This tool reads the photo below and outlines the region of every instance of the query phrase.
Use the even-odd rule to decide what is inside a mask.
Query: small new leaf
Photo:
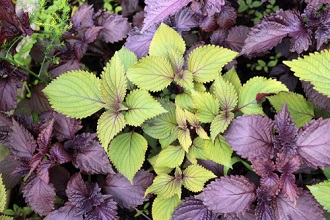
[[[210,135],[213,142],[218,135],[218,134],[223,133],[227,128],[231,122],[234,117],[234,113],[233,113],[229,111],[221,111],[219,115],[215,117],[211,123],[210,130]]]
[[[175,195],[181,197],[181,185],[182,181],[181,178],[177,178],[166,174],[159,174],[161,175],[155,177],[151,186],[148,187],[145,193],[146,196],[149,192],[155,194],[160,198],[166,199],[170,198]]]
[[[315,198],[324,208],[326,210],[329,212],[330,212],[330,180],[326,180],[326,181],[314,185],[308,186],[307,186],[310,191]]]
[[[172,146],[170,145],[164,149],[158,154],[157,159],[155,165],[157,167],[168,167],[173,168],[177,167],[181,165],[184,159],[185,154],[185,150],[180,146]]]
[[[191,165],[186,168],[183,173],[183,183],[184,187],[193,192],[198,192],[202,190],[206,181],[211,180],[209,179],[217,177],[210,171],[199,165],[195,164],[196,165]]]
[[[180,144],[187,153],[190,147],[192,143],[191,137],[190,134],[190,130],[187,128],[183,130],[181,129],[178,130],[178,139]]]
[[[235,69],[236,68],[232,68],[232,69],[228,71],[228,72],[223,75],[222,76],[224,80],[230,83],[234,86],[235,89],[237,94],[239,94],[242,87],[242,85],[237,73]]]
[[[176,195],[173,196],[169,198],[156,197],[153,203],[152,208],[152,216],[154,220],[170,220],[173,212],[176,207],[181,203],[180,196]]]
[[[237,94],[235,89],[233,85],[222,78],[222,76],[217,76],[213,84],[212,88],[212,92],[217,99],[218,99],[220,104],[220,108],[223,110],[232,110],[236,107],[238,100]]]

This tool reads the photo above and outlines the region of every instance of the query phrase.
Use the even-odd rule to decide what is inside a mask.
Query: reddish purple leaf
[[[44,220],[83,220],[83,216],[78,214],[78,211],[76,207],[69,202],[66,202],[64,206],[52,212],[46,216]]]
[[[40,179],[44,182],[48,184],[49,184],[50,180],[49,173],[50,168],[54,165],[51,161],[47,160],[46,161],[42,161],[38,167],[37,170],[37,174]]]
[[[312,195],[305,191],[300,190],[300,195],[296,202],[297,203],[294,203],[282,193],[278,196],[277,197],[273,205],[276,219],[286,220],[301,219],[316,220],[320,220],[325,219],[323,215],[323,211],[320,207],[316,200],[314,199]]]
[[[83,41],[83,42],[87,44],[93,42],[97,37],[101,29],[102,31],[103,27],[99,27],[93,26],[89,28],[84,32]]]
[[[275,171],[275,165],[272,160],[266,159],[261,159],[259,158],[251,161],[252,163],[253,170],[260,176],[262,177],[266,177],[267,176]]]
[[[322,168],[330,166],[330,135],[327,135],[329,131],[330,127],[330,119],[325,119],[319,118],[321,119],[311,121],[303,126],[300,130],[298,134],[296,143],[297,147],[297,150],[299,154],[309,166]]]
[[[54,119],[53,119],[48,122],[47,121],[47,126],[42,129],[39,134],[37,139],[37,143],[40,150],[41,148],[41,151],[46,152],[50,143],[52,137],[53,131]]]
[[[273,210],[270,205],[271,200],[271,196],[268,194],[268,190],[263,188],[258,188],[257,191],[257,197],[258,203],[256,207],[256,219],[259,220],[275,220],[275,218]]]
[[[214,220],[218,219],[218,214],[215,213],[209,210],[208,210],[207,206],[204,205],[202,201],[193,197],[189,197],[185,199],[184,199],[180,205],[175,209],[172,215],[172,219],[170,220],[178,220],[197,219],[210,220]]]
[[[130,32],[125,44],[125,47],[135,53],[139,59],[147,55],[149,50],[149,46],[155,33],[156,29],[156,27],[154,26],[145,31],[146,32],[141,33],[139,29],[137,28],[132,29],[131,32]]]
[[[38,85],[31,90],[31,97],[29,103],[32,110],[33,111],[39,114],[43,112],[50,111],[51,109],[51,107],[47,98],[43,92],[42,91],[46,86],[47,85],[43,83],[39,83]]]
[[[53,185],[57,194],[61,195],[65,195],[65,191],[67,186],[67,184],[70,178],[70,174],[64,167],[60,166],[54,166],[50,169],[49,173],[50,181]],[[59,178],[60,177],[62,178]]]
[[[78,70],[82,69],[82,66],[79,60],[78,61],[76,57],[69,59],[65,60],[61,60],[59,65],[52,65],[49,71],[52,77],[55,78],[60,75],[68,71],[74,70]]]
[[[221,165],[213,161],[209,160],[205,160],[197,159],[199,165],[203,166],[205,168],[210,171],[214,174],[219,177],[224,175],[223,171],[224,169],[223,165]]]
[[[55,196],[56,196],[55,192],[55,188],[51,185],[53,184],[48,184],[41,180],[38,176],[34,175],[28,178],[27,182],[23,184],[23,196],[28,205],[36,212],[40,215],[44,216],[50,213],[54,208]]]
[[[53,112],[55,120],[54,127],[54,135],[58,141],[70,140],[74,138],[75,134],[82,128],[81,121],[78,120],[73,118],[66,117],[65,115],[55,112]]]
[[[217,22],[220,28],[224,29],[228,29],[232,27],[235,22],[236,22],[237,14],[236,9],[229,5],[224,5],[221,9],[220,13],[217,19]]]
[[[287,198],[294,203],[296,203],[296,201],[299,196],[299,190],[296,184],[295,183],[295,178],[294,174],[289,173],[287,174],[282,174],[280,178],[280,182],[282,190],[282,194],[283,192]]]
[[[198,25],[198,23],[196,19],[190,12],[189,8],[184,8],[184,9],[175,14],[174,18],[175,22],[175,26],[176,30],[180,33],[188,31],[192,28],[197,27]]]
[[[88,28],[93,26],[94,25],[93,20],[93,6],[91,5],[82,4],[72,17],[73,28],[77,30],[84,28]]]
[[[0,0],[0,5],[6,8],[10,11],[15,12],[15,7],[14,3],[10,0]]]
[[[250,161],[254,158],[272,158],[274,149],[273,148],[273,136],[272,129],[274,124],[272,120],[266,117],[259,115],[246,115],[236,118],[231,124],[225,133],[224,137],[231,147],[240,155],[244,158],[248,158]]]
[[[314,89],[312,84],[308,82],[304,81],[302,81],[302,84],[305,94],[309,101],[313,102],[315,105],[327,111],[328,112],[330,112],[330,99],[326,96],[318,92]]]
[[[269,195],[273,196],[278,194],[280,190],[280,180],[279,176],[275,173],[269,173],[268,175],[261,178],[260,181],[260,186],[266,189],[267,189]]]
[[[113,200],[114,200],[120,205],[126,208],[134,208],[148,200],[148,198],[144,198],[145,191],[152,183],[154,176],[150,173],[141,169],[134,177],[133,182],[133,186],[129,180],[119,173],[115,174],[109,174],[106,179],[104,186],[106,193],[112,195]]]
[[[6,112],[15,108],[16,108],[17,104],[17,88],[20,88],[22,85],[22,83],[17,79],[13,77],[8,77],[4,78],[1,78],[0,81],[0,111]]]
[[[242,176],[226,176],[211,182],[208,186],[204,188],[203,192],[195,198],[202,200],[204,205],[205,205],[211,210],[215,212],[224,214],[235,213],[235,214],[242,213],[249,209],[251,204],[256,199],[255,190],[255,185],[246,178]]]
[[[76,136],[71,140],[65,142],[64,145],[65,149],[71,148],[76,149],[82,148],[90,144],[95,138],[96,140],[97,134],[95,133],[83,133]]]
[[[16,186],[18,184],[22,177],[22,175],[16,172],[15,172],[21,164],[22,163],[11,156],[7,155],[0,163],[0,173],[2,174],[3,182],[7,190],[9,190]]]
[[[231,28],[228,33],[228,35],[224,42],[225,46],[237,52],[241,52],[242,48],[243,48],[244,42],[247,37],[248,32],[249,34],[249,30],[247,27],[243,26],[237,26],[232,28]]]
[[[317,50],[319,50],[324,43],[330,38],[330,10],[328,9],[326,10],[324,10],[321,15],[320,24],[319,24],[315,33],[315,39],[317,39]]]
[[[288,155],[284,153],[280,154],[277,154],[276,160],[277,170],[282,173],[293,173],[299,170],[301,163],[301,159],[299,155]]]
[[[50,155],[51,160],[55,163],[55,162],[61,164],[68,162],[70,162],[72,160],[72,156],[64,149],[63,145],[59,143],[55,143],[51,148],[49,153]]]
[[[117,205],[115,201],[109,198],[108,198],[101,204],[97,206],[95,206],[90,212],[89,211],[85,217],[85,220],[119,220],[119,218],[117,215]]]
[[[122,11],[122,15],[126,17],[127,17],[135,12],[138,8],[139,1],[137,0],[121,0]]]
[[[45,154],[41,152],[37,152],[39,153],[34,154],[32,158],[29,162],[28,164],[30,168],[28,176],[29,174],[30,176],[32,172],[36,170],[41,162],[45,155]]]

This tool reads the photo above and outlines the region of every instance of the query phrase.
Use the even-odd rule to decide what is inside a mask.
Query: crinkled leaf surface
[[[193,165],[191,165],[186,168],[183,173],[183,183],[184,187],[193,192],[197,192],[202,191],[205,183],[206,182],[212,178],[214,178],[216,177],[212,172],[197,164]]]
[[[140,32],[139,28],[135,27],[130,32],[128,38],[127,38],[125,43],[125,47],[135,53],[136,55],[139,59],[147,55],[148,54],[149,46],[151,42],[153,37],[156,30],[156,28],[151,28],[142,33]]]
[[[141,135],[135,132],[133,133],[127,133],[121,134],[114,138],[110,144],[108,154],[111,160],[115,166],[119,171],[121,173],[131,182],[132,182],[135,175],[141,167],[145,159],[145,155],[148,145],[146,139]]]
[[[128,96],[127,94],[126,103],[128,110],[125,115],[125,118],[127,122],[127,124],[135,126],[139,126],[146,120],[154,117],[160,114],[168,112],[146,91],[144,90],[133,90]]]
[[[284,61],[285,64],[290,67],[290,68],[300,80],[311,82],[314,87],[314,89],[330,98],[330,90],[328,85],[330,82],[330,77],[328,73],[329,72],[330,56],[330,50],[322,50],[324,51],[312,53],[303,57],[304,58],[299,58],[295,60],[289,61]]]
[[[54,132],[53,130],[54,135],[58,141],[61,141],[73,139],[76,132],[77,132],[82,128],[81,121],[80,121],[76,119],[67,117],[62,114],[54,112],[55,123],[54,124]]]
[[[221,77],[223,76],[217,76],[213,84],[212,88],[212,92],[219,101],[220,105],[220,108],[223,110],[232,110],[236,107],[238,100],[237,94],[234,86],[230,83],[226,81]]]
[[[0,199],[1,197],[0,206],[0,212],[3,212],[5,208],[7,200],[7,198],[6,189],[4,184],[2,180],[2,175],[0,172]]]
[[[174,73],[171,64],[165,58],[161,57],[148,56],[143,58],[137,63],[131,66],[127,71],[127,78],[135,84],[142,89],[153,91],[159,91],[165,88],[173,81],[174,77]]]
[[[192,95],[193,101],[197,110],[196,115],[197,119],[201,121],[202,122],[212,122],[213,119],[218,115],[219,109],[220,104],[212,94],[205,92],[204,93],[198,92],[193,92]]]
[[[58,209],[52,212],[45,217],[45,220],[60,220],[58,219],[65,220],[83,220],[83,215],[78,214],[78,209],[73,205],[69,202],[68,201],[65,205]]]
[[[8,77],[6,78],[2,78],[0,81],[0,98],[1,96],[0,103],[0,110],[6,112],[13,109],[17,106],[17,86],[20,87],[21,87],[20,82],[16,79],[12,77]]]
[[[120,60],[124,67],[124,72],[126,72],[132,65],[138,61],[138,60],[137,56],[133,52],[129,50],[124,47],[122,47],[118,52],[117,50],[117,54]]]
[[[87,28],[93,26],[93,9],[92,5],[88,5],[84,4],[79,7],[79,8],[74,14],[71,19],[73,24],[73,28],[77,29],[80,28]]]
[[[229,111],[221,111],[219,115],[218,115],[212,120],[210,130],[211,138],[213,142],[219,134],[224,132],[228,127],[231,122],[234,118],[234,113],[233,113]]]
[[[288,89],[285,85],[280,82],[273,79],[267,79],[263,77],[254,77],[245,83],[240,91],[239,96],[238,106],[243,113],[246,114],[264,114],[264,113],[261,107],[257,102],[257,98],[256,100],[258,94],[267,94],[272,93],[276,94],[282,91],[288,91]]]
[[[191,72],[187,70],[184,70],[175,75],[174,81],[179,85],[186,89],[192,89],[194,87],[193,80],[193,76]]]
[[[173,197],[167,198],[156,197],[152,205],[152,216],[154,220],[170,220],[173,212],[176,207],[181,203],[180,197],[178,195],[174,195]]]
[[[223,165],[227,167],[231,167],[232,163],[231,158],[233,151],[224,138],[220,135],[218,135],[215,139],[214,141],[209,140],[205,140],[204,150],[207,155],[209,159],[219,164]]]
[[[327,181],[324,181],[314,185],[307,186],[310,191],[316,200],[323,206],[325,210],[330,211],[330,180],[325,180]]]
[[[181,185],[182,181],[180,176],[179,178],[165,174],[160,174],[154,178],[152,185],[148,187],[145,193],[146,196],[149,192],[155,194],[160,198],[168,199],[175,195],[181,197]]]
[[[236,57],[237,53],[228,49],[212,45],[202,46],[197,48],[190,53],[188,59],[188,70],[193,73],[194,81],[203,83],[213,81],[219,73],[224,65],[228,63]]]
[[[234,213],[238,214],[243,212],[249,209],[251,204],[256,199],[255,190],[255,185],[246,178],[242,176],[227,176],[216,180],[212,182],[206,187],[202,193],[197,196],[197,199],[201,199],[206,206],[211,210],[215,212],[226,214]]]
[[[155,165],[155,166],[162,167],[167,167],[174,168],[181,165],[184,159],[185,154],[185,150],[183,147],[179,146],[171,146],[171,145],[163,149],[162,149],[158,155]]]
[[[119,220],[119,217],[117,213],[117,203],[113,200],[110,198],[106,198],[100,205],[96,206],[94,206],[92,210],[86,214],[85,220],[92,220],[96,219],[109,220]]]
[[[188,150],[190,147],[192,143],[191,135],[190,134],[190,130],[187,128],[183,130],[181,129],[178,130],[178,139],[180,144],[185,151],[188,152]]]
[[[234,151],[235,151],[244,158],[252,159],[261,157],[262,158],[269,158],[273,157],[273,135],[272,131],[273,127],[273,121],[269,118],[258,115],[253,115],[249,116],[245,115],[240,117],[239,117],[233,121],[227,130],[224,135],[225,140],[227,141]]]
[[[45,93],[54,109],[70,117],[77,118],[83,118],[89,116],[104,107],[104,103],[101,97],[101,93],[100,88],[101,84],[101,80],[91,73],[84,71],[70,71],[72,72],[65,73],[61,75],[52,81],[43,91]]]
[[[236,93],[239,94],[242,87],[242,84],[236,71],[235,68],[233,68],[231,69],[223,75],[222,74],[222,78],[226,81],[230,83],[234,86]]]

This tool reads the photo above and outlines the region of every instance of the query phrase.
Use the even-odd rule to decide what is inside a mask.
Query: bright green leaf
[[[160,197],[156,197],[153,203],[152,208],[152,214],[153,220],[170,220],[175,209],[181,202],[180,198],[178,195],[174,195],[174,196],[165,199]]]
[[[178,134],[180,129],[181,130],[177,125],[175,128],[173,128],[170,134],[167,138],[161,139],[159,139],[159,143],[161,144],[162,148],[164,148],[168,146],[174,142],[174,141],[178,139]]]
[[[218,99],[220,104],[220,108],[223,110],[232,110],[236,107],[238,100],[237,94],[235,89],[233,85],[222,78],[222,76],[217,76],[213,84],[212,88],[212,92],[217,99]]]
[[[211,139],[213,142],[218,135],[218,134],[223,133],[227,128],[231,122],[234,117],[234,113],[233,113],[229,111],[221,111],[219,115],[215,117],[211,123],[210,130]]]
[[[208,160],[209,158],[206,154],[204,150],[204,141],[202,138],[198,137],[196,137],[193,142],[192,146],[190,147],[189,151],[186,155],[189,161],[193,164],[197,164],[197,159]]]
[[[323,172],[326,178],[330,180],[330,168],[325,168],[324,167]]]
[[[229,167],[231,167],[231,157],[233,152],[231,148],[221,135],[218,135],[214,142],[210,140],[205,140],[205,145],[204,145],[206,153],[211,160],[219,164]]]
[[[146,139],[141,135],[135,132],[131,133],[127,133],[121,134],[117,136],[111,141],[108,153],[110,159],[114,165],[119,171],[122,174],[129,180],[132,182],[134,177],[136,173],[141,167],[145,159],[145,155],[148,145]]]
[[[288,89],[285,85],[278,81],[274,79],[269,79],[262,77],[254,77],[245,83],[240,91],[238,104],[238,108],[245,114],[260,114],[264,115],[262,108],[256,99],[258,94],[265,94],[274,93],[276,94],[282,91],[288,91]]]
[[[214,97],[212,94],[208,93],[193,92],[192,95],[193,101],[197,109],[196,116],[199,121],[204,122],[210,122],[214,119],[217,114],[218,116],[219,108],[219,103]]]
[[[195,82],[194,80],[194,86],[193,90],[199,92],[206,92],[207,88],[206,87],[203,83]]]
[[[185,130],[179,129],[178,132],[178,139],[180,144],[187,153],[189,148],[191,146],[192,142],[189,129],[183,129]]]
[[[6,189],[3,182],[2,178],[2,174],[0,172],[0,212],[3,212],[6,206],[7,198]]]
[[[199,122],[195,114],[192,113],[186,110],[185,111],[186,118],[190,125],[196,128],[195,129],[195,130],[199,137],[201,137],[203,139],[209,139],[208,135],[205,131],[199,124]]]
[[[202,46],[197,48],[190,53],[188,59],[188,70],[193,73],[194,79],[195,81],[203,83],[213,81],[219,73],[224,65],[231,61],[235,58],[238,53],[225,48],[220,47],[212,45],[208,45],[206,46]]]
[[[176,95],[175,100],[176,105],[183,109],[185,109],[189,111],[194,111],[192,110],[196,107],[195,106],[193,102],[192,96],[191,96],[190,92],[184,92],[186,93],[178,94]]]
[[[307,186],[310,191],[315,198],[324,208],[326,210],[329,212],[330,212],[330,180],[326,180],[326,181],[314,185],[308,186]]]
[[[138,61],[138,59],[136,55],[131,51],[123,47],[123,48],[120,49],[117,53],[124,67],[125,71],[125,72],[134,64]]]
[[[127,122],[127,124],[134,126],[139,126],[146,120],[154,117],[160,114],[168,112],[146,91],[144,90],[133,90],[126,98],[126,104],[128,108],[128,110],[125,115],[125,118]]]
[[[300,80],[308,81],[313,85],[315,90],[329,97],[330,97],[330,86],[329,88],[330,80],[330,74],[329,76],[330,68],[330,50],[322,50],[324,51],[312,53],[303,57],[304,58],[299,58],[295,60],[289,61],[284,61],[283,63],[290,67],[290,68]]]
[[[234,67],[232,69],[227,72],[223,75],[222,76],[224,80],[230,83],[234,86],[235,89],[237,94],[239,94],[242,87],[242,85],[237,73]]]
[[[175,30],[163,23],[158,27],[158,28],[155,33],[153,38],[150,44],[149,51],[149,55],[152,56],[157,56],[161,57],[168,58],[168,54],[169,50],[172,50],[177,51],[181,53],[182,56],[185,51],[185,43],[183,39]]]
[[[212,172],[199,165],[195,164],[193,165],[191,165],[186,168],[183,173],[183,183],[184,187],[193,192],[197,192],[202,191],[204,186],[205,182],[211,179],[217,177]]]
[[[165,174],[161,174],[161,175],[156,176],[153,181],[152,185],[147,188],[145,194],[146,196],[149,192],[155,194],[159,197],[164,198],[169,198],[175,195],[175,194],[181,197],[181,182],[182,182],[181,178],[179,178]]]
[[[191,72],[187,70],[185,70],[175,74],[175,76],[174,81],[179,85],[186,89],[193,89],[194,86],[193,81],[193,76]]]
[[[165,58],[161,57],[155,57],[150,56],[142,58],[138,63],[131,66],[127,71],[127,78],[135,84],[142,89],[153,91],[158,91],[162,90],[168,86],[172,82],[174,78],[174,73],[171,64]]]
[[[187,126],[186,119],[187,121],[185,111],[178,106],[176,106],[176,121],[180,128],[185,129]]]
[[[291,92],[281,92],[278,94],[273,96],[267,97],[276,110],[277,111],[278,111],[283,108],[282,107],[284,103],[287,103],[288,107],[288,109],[292,118],[298,127],[302,127],[305,123],[310,121],[314,116],[314,111],[313,104],[307,101],[302,95]]]
[[[149,162],[152,166],[157,175],[164,174],[168,174],[174,169],[169,167],[164,167],[156,166],[156,163],[158,159],[159,155],[158,153],[157,155],[148,159]]]
[[[81,118],[88,117],[102,108],[105,107],[105,103],[102,99],[100,90],[101,84],[101,80],[91,73],[85,71],[77,70],[62,74],[51,82],[43,91],[48,98],[53,108],[57,111],[66,115],[70,117],[77,118]]]
[[[181,165],[184,159],[185,154],[185,150],[180,146],[171,146],[171,145],[162,150],[158,155],[158,157],[155,164],[156,167],[167,167],[174,168]]]
[[[125,119],[123,114],[115,112],[109,111],[105,111],[100,117],[98,121],[97,130],[98,137],[101,143],[105,150],[106,151],[108,150],[108,146],[110,142],[113,138],[116,135],[125,127],[126,123]]]

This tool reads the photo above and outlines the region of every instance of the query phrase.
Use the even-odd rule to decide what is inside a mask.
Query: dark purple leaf
[[[93,26],[93,9],[92,5],[90,5],[82,4],[72,17],[73,28],[77,30],[84,28],[88,28]]]
[[[49,169],[54,165],[51,161],[47,160],[46,161],[42,161],[37,169],[37,174],[40,179],[44,182],[48,184],[49,184],[50,180],[49,173]]]
[[[78,135],[73,139],[65,142],[64,145],[65,149],[71,148],[76,149],[82,148],[90,144],[97,136],[97,134],[95,133],[83,133],[79,135]]]
[[[70,178],[70,174],[64,167],[60,166],[53,166],[49,171],[50,182],[52,183],[54,187],[57,194],[61,195],[65,195],[65,189],[66,191],[67,184]]]
[[[68,162],[70,162],[72,160],[72,156],[64,149],[63,145],[59,143],[55,143],[51,148],[49,153],[50,155],[51,160],[54,162],[61,164]]]
[[[299,155],[287,155],[284,153],[280,154],[277,154],[276,160],[277,170],[282,173],[293,173],[299,170],[301,163],[301,159]]]
[[[0,162],[0,173],[2,174],[3,182],[7,190],[9,190],[11,189],[18,184],[22,177],[22,175],[18,173],[14,173],[14,172],[21,164],[21,162],[8,155]]]
[[[224,137],[229,144],[238,154],[245,158],[248,158],[250,161],[254,158],[272,158],[274,149],[273,148],[273,138],[272,129],[274,124],[272,120],[266,117],[259,115],[252,115],[248,116],[247,115],[236,118],[232,123],[225,133]]]
[[[149,50],[149,46],[155,33],[156,29],[157,28],[153,26],[144,32],[142,34],[138,28],[135,28],[130,31],[132,32],[130,32],[125,44],[125,47],[135,53],[139,59],[147,55]]]
[[[95,207],[86,215],[85,220],[119,220],[119,218],[117,215],[117,206],[116,202],[109,198],[107,198],[103,203]]]
[[[84,33],[83,42],[87,44],[93,42],[97,37],[101,29],[102,31],[103,27],[97,27],[93,26],[89,28]]]
[[[83,216],[78,214],[78,211],[76,207],[68,202],[64,204],[64,206],[52,212],[46,216],[44,220],[83,220]]]
[[[7,77],[5,78],[1,78],[0,81],[0,111],[6,112],[15,108],[17,104],[17,88],[20,88],[22,85],[22,83],[17,79],[13,77]]]
[[[88,44],[80,40],[76,39],[70,39],[66,41],[70,46],[68,47],[73,48],[74,54],[75,56],[73,57],[79,61],[80,61],[86,52],[88,48]]]
[[[53,112],[55,120],[54,127],[54,135],[58,141],[70,140],[74,138],[75,133],[76,133],[82,128],[81,121],[78,120],[73,118],[66,117],[65,115],[55,112]]]
[[[189,8],[184,8],[184,9],[175,14],[174,18],[175,22],[175,26],[176,30],[180,33],[188,31],[193,28],[198,26],[198,23],[195,17],[190,13]]]
[[[145,12],[143,11],[139,11],[141,12],[137,12],[133,17],[133,19],[132,23],[134,27],[133,29],[133,31],[136,26],[138,29],[142,29],[144,17]]]
[[[82,69],[82,65],[81,64],[77,58],[70,58],[72,59],[62,60],[61,59],[60,64],[51,66],[51,67],[49,70],[50,73],[53,78],[55,78],[60,75],[68,71],[74,70],[78,70]]]
[[[258,203],[256,209],[256,219],[259,220],[275,220],[275,218],[273,210],[270,205],[271,200],[271,196],[268,194],[268,190],[263,188],[258,188],[257,191],[257,197]]]
[[[327,111],[328,112],[330,112],[330,98],[318,92],[314,89],[312,84],[308,82],[304,81],[302,81],[302,84],[305,94],[309,101],[313,102],[315,105]]]
[[[321,118],[317,120],[312,120],[312,121],[304,125],[300,130],[298,134],[296,144],[298,153],[304,160],[309,166],[322,168],[330,166],[330,135],[327,135],[329,131],[330,127],[330,119],[325,119],[325,121]]]
[[[210,43],[216,45],[222,46],[224,43],[228,35],[228,31],[226,30],[220,29],[216,29],[218,30],[213,31],[211,36],[210,37]],[[243,42],[244,44],[244,39]]]
[[[207,187],[205,187],[202,193],[195,198],[202,200],[204,205],[205,205],[211,210],[215,212],[224,214],[235,213],[235,214],[242,213],[249,209],[251,204],[256,199],[255,190],[255,185],[246,178],[242,176],[226,176],[211,182]]]
[[[269,76],[272,77],[277,77],[279,81],[280,81],[287,86],[290,91],[294,91],[296,87],[298,80],[298,78],[294,76],[292,72],[290,72],[290,68],[287,66],[283,64],[279,64],[277,65],[271,69]]]
[[[226,6],[223,6],[219,15],[217,19],[217,22],[220,28],[227,29],[231,28],[236,21],[237,14],[236,9],[229,5],[224,5]]]
[[[210,32],[215,31],[218,27],[217,21],[214,15],[210,16],[204,16],[198,19],[199,23],[199,26],[202,30],[206,32]]]
[[[172,220],[178,220],[197,219],[210,220],[214,220],[218,219],[218,214],[215,213],[209,210],[208,210],[207,206],[204,205],[202,201],[193,197],[189,197],[189,198],[184,199],[180,205],[175,209],[172,215]]]
[[[139,1],[137,0],[120,0],[122,8],[122,15],[126,17],[132,14],[137,10]]]
[[[197,159],[199,165],[203,166],[205,168],[213,173],[217,176],[219,177],[224,175],[223,172],[224,168],[223,165],[221,165],[213,161],[209,160],[203,160]]]
[[[32,159],[30,160],[28,164],[30,168],[28,176],[29,174],[30,176],[32,172],[36,170],[41,162],[45,155],[45,154],[41,152],[37,152],[39,153],[33,155]]]
[[[264,18],[262,21],[252,28],[245,42],[245,44],[241,53],[249,56],[253,56],[264,52],[272,48],[281,42],[284,37],[289,36],[291,37],[291,51],[296,51],[297,53],[301,53],[308,48],[311,43],[311,38],[310,33],[305,27],[301,16],[298,12],[289,10],[284,11],[280,10]]]
[[[315,33],[315,37],[317,40],[317,50],[319,50],[324,43],[330,38],[330,10],[328,9],[326,10],[325,10],[321,13],[321,17],[320,24],[319,24]]]
[[[148,200],[148,198],[144,198],[145,191],[152,183],[153,179],[153,175],[147,171],[141,170],[134,176],[133,182],[133,186],[129,180],[120,173],[114,174],[109,174],[106,179],[104,186],[106,193],[112,195],[113,200],[114,200],[120,205],[126,208],[134,208],[139,205],[143,204],[143,202]]]
[[[34,153],[37,146],[36,142],[31,134],[23,127],[19,124],[13,119],[13,123],[9,136],[9,149],[12,154],[16,157],[20,159],[26,160],[30,160],[32,158],[33,154]]]
[[[296,202],[297,203],[294,203],[282,193],[278,196],[276,198],[273,205],[276,219],[286,220],[301,219],[318,220],[325,219],[323,215],[323,211],[320,207],[316,200],[308,192],[300,190],[300,195]]]
[[[255,211],[251,209],[250,209],[245,212],[246,213],[240,214],[229,214],[225,216],[220,220],[256,220]]]
[[[108,43],[112,43],[117,42],[125,38],[131,29],[131,27],[127,19],[120,15],[106,12],[102,12],[100,13],[95,15],[97,25],[103,27],[103,29],[101,29],[97,38]]]
[[[275,173],[269,173],[268,175],[261,178],[260,181],[260,186],[266,189],[267,189],[269,195],[273,196],[278,194],[280,190],[280,180],[279,176]]]
[[[225,40],[224,45],[229,48],[237,52],[239,52],[242,50],[244,43],[245,40],[249,31],[249,30],[247,27],[243,26],[238,26],[234,27],[229,30],[227,38]]]
[[[48,122],[46,127],[41,130],[39,136],[38,134],[37,143],[40,150],[41,148],[41,151],[46,152],[50,143],[52,137],[53,131],[54,119],[52,119],[52,120]]]
[[[208,0],[203,2],[205,3],[204,7],[204,10],[207,11],[208,15],[214,15],[216,13],[220,13],[225,5],[225,0]]]
[[[280,178],[280,182],[282,190],[282,193],[291,201],[295,204],[297,199],[299,196],[299,190],[295,182],[295,177],[293,174],[287,173],[289,174],[282,174]]]
[[[0,0],[0,5],[6,8],[10,11],[15,12],[15,7],[14,3],[10,0]]]
[[[55,192],[55,188],[51,185],[53,184],[48,184],[41,180],[38,176],[34,175],[28,178],[27,182],[23,184],[23,190],[22,188],[23,196],[28,205],[36,212],[40,215],[44,216],[50,213],[54,208],[55,196],[56,196]]]
[[[275,171],[275,165],[272,160],[259,158],[251,161],[252,163],[253,170],[260,176],[263,177],[267,177],[267,176]]]
[[[47,98],[43,92],[42,91],[46,86],[47,85],[43,83],[39,83],[38,85],[31,90],[31,97],[29,103],[32,110],[38,114],[43,112],[50,111],[51,109],[51,107]]]

